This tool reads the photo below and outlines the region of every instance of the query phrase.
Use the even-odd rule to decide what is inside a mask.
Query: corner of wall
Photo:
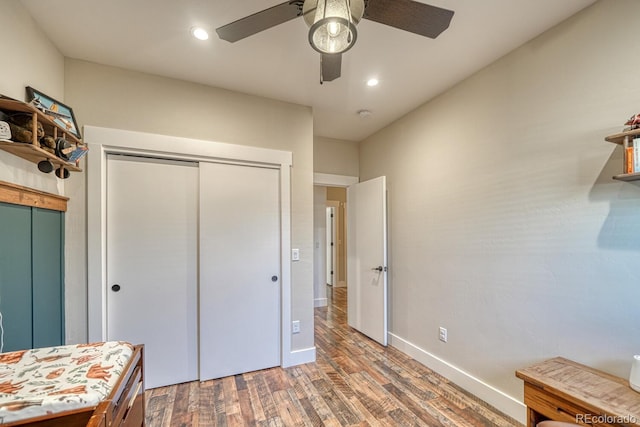
[[[526,425],[526,407],[523,403],[466,372],[458,367],[434,355],[406,340],[389,332],[389,339],[390,345],[410,356],[430,369],[441,375],[462,388],[511,417]]]

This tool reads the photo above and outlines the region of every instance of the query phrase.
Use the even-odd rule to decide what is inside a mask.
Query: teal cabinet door
[[[64,216],[62,212],[43,209],[32,208],[32,252],[33,256],[32,273],[33,348],[54,346],[64,344],[64,301],[63,297],[64,281]]]
[[[64,212],[0,203],[0,313],[2,314],[3,338],[2,352],[41,347],[56,346],[64,343]]]
[[[32,348],[32,273],[31,242],[31,208],[8,204],[0,203],[0,309],[4,334],[4,341],[3,352]]]

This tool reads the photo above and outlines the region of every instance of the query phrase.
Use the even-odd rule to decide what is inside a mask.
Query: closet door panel
[[[200,163],[200,174],[200,380],[206,380],[280,365],[280,221],[279,170],[226,164]]]
[[[145,344],[145,387],[150,388],[196,380],[198,376],[197,329],[197,262],[198,166],[192,163],[124,156],[109,156],[107,162],[107,315],[107,335],[109,340],[125,340],[135,344]]]
[[[0,309],[4,331],[4,352],[32,348],[32,285],[31,262],[31,208],[22,206],[0,203],[0,257]]]
[[[64,263],[63,259],[64,249],[64,216],[62,212],[43,209],[33,208],[32,213],[33,234],[32,239],[33,265],[33,344],[34,348],[62,345],[64,341]]]

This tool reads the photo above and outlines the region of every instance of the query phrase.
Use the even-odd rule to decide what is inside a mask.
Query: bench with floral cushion
[[[86,426],[90,422],[96,425],[115,426],[144,426],[144,399],[142,347],[123,342],[112,341],[24,350],[0,354],[0,425],[12,426],[25,425],[48,426]]]

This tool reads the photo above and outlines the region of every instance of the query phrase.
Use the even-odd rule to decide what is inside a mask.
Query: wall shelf
[[[632,147],[631,142],[635,137],[640,137],[640,129],[634,129],[632,130],[626,131],[605,137],[605,141],[617,144],[622,146],[625,151],[624,155],[624,159],[623,168],[627,163],[627,155],[628,157],[627,148]],[[640,172],[633,173],[625,173],[613,176],[613,179],[629,182],[633,181],[640,180]]]
[[[0,150],[5,151],[29,161],[37,164],[40,161],[47,159],[55,166],[62,166],[70,171],[81,172],[82,169],[71,163],[65,161],[41,148],[28,143],[0,141]]]
[[[77,164],[69,162],[42,148],[41,147],[37,137],[37,123],[42,124],[46,135],[56,138],[61,137],[77,147],[82,144],[81,140],[55,123],[52,118],[31,105],[17,100],[0,96],[0,110],[7,114],[18,113],[30,114],[32,117],[32,128],[33,138],[31,142],[0,141],[0,149],[29,161],[37,164],[43,160],[47,160],[53,164],[55,168],[62,168],[70,171],[79,172],[83,170]]]
[[[621,174],[613,176],[612,178],[617,180],[629,182],[632,181],[640,180],[640,173],[633,173],[631,174]]]
[[[605,137],[606,142],[611,142],[616,144],[623,145],[624,143],[625,137],[638,136],[640,136],[640,128],[615,134]]]

